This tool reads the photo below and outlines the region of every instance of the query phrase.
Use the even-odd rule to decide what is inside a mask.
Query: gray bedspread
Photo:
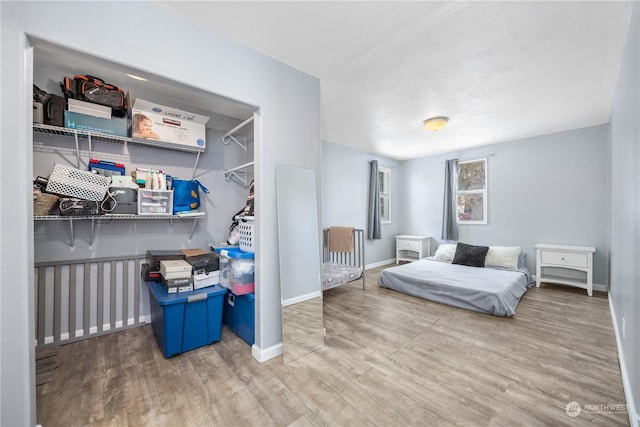
[[[392,289],[410,295],[445,304],[480,312],[501,316],[512,316],[521,297],[532,284],[529,271],[524,267],[517,270],[510,270],[485,267],[471,267],[430,259],[424,259],[383,270],[378,277],[378,284],[383,287]]]

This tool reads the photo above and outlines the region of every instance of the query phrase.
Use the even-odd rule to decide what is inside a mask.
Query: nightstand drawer
[[[542,264],[551,264],[561,266],[572,266],[576,267],[587,268],[588,264],[588,258],[587,254],[583,253],[557,252],[558,251],[541,250],[540,255]]]
[[[421,248],[421,242],[416,240],[406,240],[398,239],[397,242],[397,249],[402,250],[410,250],[419,251]]]

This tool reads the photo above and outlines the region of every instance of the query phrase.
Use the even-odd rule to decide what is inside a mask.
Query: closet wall
[[[319,175],[321,154],[319,132],[319,82],[314,78],[173,15],[151,2],[0,2],[2,61],[0,77],[2,90],[0,177],[4,183],[1,187],[0,221],[2,236],[0,243],[2,294],[0,316],[2,343],[1,385],[3,390],[0,425],[35,425],[33,292],[34,228],[32,217],[31,182],[33,178],[33,136],[31,120],[31,99],[32,67],[30,63],[30,46],[45,41],[120,64],[232,99],[257,108],[256,133],[254,144],[256,188],[257,236],[256,280],[260,284],[256,292],[256,342],[253,353],[258,360],[266,360],[281,353],[281,326],[276,209],[275,202],[275,164],[287,164],[314,169]],[[69,20],[69,16],[118,17],[120,27],[128,31],[114,31],[111,26],[97,25],[90,19]]]

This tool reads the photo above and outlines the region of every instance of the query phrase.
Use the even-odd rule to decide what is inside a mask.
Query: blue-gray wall
[[[635,1],[614,100],[611,122],[611,166],[610,241],[611,247],[610,304],[612,308],[617,334],[620,363],[627,401],[633,426],[640,425],[638,414],[640,410],[640,228],[640,37],[640,17],[639,4]]]
[[[608,242],[608,125],[587,128],[492,145],[474,149],[406,161],[401,165],[405,198],[401,209],[404,232],[429,235],[440,243],[445,159],[455,158],[466,160],[488,157],[488,223],[484,225],[459,225],[459,241],[473,244],[519,246],[527,253],[527,266],[535,274],[535,243],[549,243],[596,246],[597,251],[594,257],[594,283],[607,286],[608,282],[609,247]]]
[[[374,265],[395,258],[395,241],[394,236],[402,232],[402,225],[401,202],[403,198],[403,190],[400,184],[402,180],[402,171],[398,161],[331,143],[322,141],[322,222],[323,228],[334,226],[351,226],[367,230],[367,221],[370,160],[378,160],[379,167],[386,167],[391,169],[391,224],[382,224],[382,240],[371,240],[365,239],[365,265]]]
[[[0,5],[1,65],[1,133],[0,178],[2,182],[0,212],[0,297],[0,368],[1,388],[0,425],[35,425],[35,389],[33,284],[34,238],[31,186],[33,167],[31,111],[32,74],[29,59],[30,36],[67,48],[100,56],[109,61],[182,83],[250,105],[258,107],[254,145],[256,188],[256,341],[252,355],[261,360],[281,354],[282,341],[275,193],[275,164],[286,164],[312,169],[319,173],[321,161],[319,80],[178,17],[152,2],[22,2],[1,1]],[[117,16],[121,32],[108,25],[96,25],[95,20],[69,19],[74,16]],[[211,230],[210,235],[215,238],[218,232]],[[141,56],[139,46],[146,46]]]

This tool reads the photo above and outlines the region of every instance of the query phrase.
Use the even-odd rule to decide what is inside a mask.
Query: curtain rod
[[[457,159],[459,163],[464,162],[472,161],[477,160],[481,160],[481,159],[486,157],[486,158],[495,156],[497,154],[495,153],[491,153],[483,155],[482,155],[464,160]],[[451,160],[452,159],[447,159],[442,162],[443,164],[446,163],[447,160]]]

